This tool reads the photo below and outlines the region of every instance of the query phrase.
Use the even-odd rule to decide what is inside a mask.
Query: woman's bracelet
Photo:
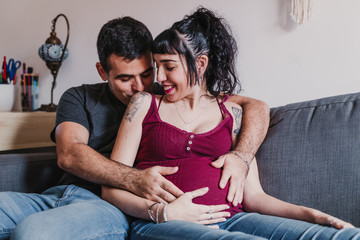
[[[155,220],[151,214],[151,211],[152,207],[156,205],[157,204],[163,204],[160,202],[156,202],[154,203],[150,206],[148,210],[148,214],[151,220],[157,223],[156,218]]]
[[[249,171],[250,169],[250,165],[249,161],[246,160],[244,156],[234,151],[231,151],[229,152],[237,156],[243,161],[244,161],[248,168]]]
[[[166,203],[165,202],[163,209],[163,218],[164,222],[168,222],[167,221],[166,209],[168,204]]]
[[[156,224],[160,223],[159,222],[159,207],[164,203],[160,202],[159,203],[159,204],[156,210]]]
[[[150,219],[154,222],[158,224],[159,222],[159,209],[161,205],[164,205],[162,215],[164,222],[166,222],[167,221],[166,208],[168,204],[167,203],[157,202],[155,203],[154,203],[149,207],[148,212]],[[155,218],[153,217],[151,213],[151,209],[156,205],[158,204],[157,208],[155,212]]]

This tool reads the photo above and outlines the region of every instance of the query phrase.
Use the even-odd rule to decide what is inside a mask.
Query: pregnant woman
[[[221,170],[212,166],[214,160],[230,151],[235,142],[241,123],[241,107],[226,100],[228,95],[232,94],[238,83],[234,63],[236,51],[236,43],[231,35],[227,26],[223,20],[207,9],[199,8],[196,12],[173,25],[170,29],[164,31],[155,39],[153,52],[157,70],[157,79],[163,86],[165,95],[161,96],[140,92],[132,98],[118,133],[111,159],[146,171],[152,166],[177,166],[179,171],[166,177],[186,193],[172,202],[153,202],[126,191],[103,186],[102,197],[126,213],[136,218],[132,224],[131,239],[298,239],[313,239],[315,235],[321,239],[360,239],[359,230],[348,223],[316,210],[287,203],[267,195],[261,188],[255,159],[248,165],[249,171],[244,189],[244,198],[241,204],[234,205],[226,200],[228,187],[219,187],[219,180],[221,176]],[[246,161],[241,155],[233,152],[242,161]]]

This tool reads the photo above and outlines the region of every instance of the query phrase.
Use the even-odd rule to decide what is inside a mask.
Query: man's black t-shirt
[[[68,121],[75,122],[85,127],[89,133],[89,138],[88,145],[95,150],[104,156],[109,157],[115,142],[117,132],[126,109],[126,106],[115,97],[110,90],[107,83],[98,83],[100,84],[84,85],[68,89],[62,96],[58,104],[55,127],[51,134],[52,141],[55,141],[55,129],[60,123]],[[59,183],[61,185],[66,184],[74,184],[92,191],[98,195],[100,192],[100,186],[89,182],[65,172]]]
[[[108,83],[101,83],[97,84],[85,84],[81,86],[68,89],[62,96],[58,104],[55,127],[51,133],[51,138],[55,143],[55,129],[60,123],[68,121],[78,123],[85,127],[89,133],[89,138],[88,145],[95,150],[106,157],[109,157],[113,148],[118,130],[127,106],[117,99],[112,93],[109,88]],[[63,185],[74,184],[87,189],[99,195],[100,193],[100,185],[92,183],[68,173],[65,173],[58,184]],[[154,84],[154,92],[162,94],[162,87],[158,84]]]

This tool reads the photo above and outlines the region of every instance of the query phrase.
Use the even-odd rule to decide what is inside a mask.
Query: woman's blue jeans
[[[218,224],[220,229],[214,229],[203,225],[182,221],[170,221],[165,223],[157,224],[147,221],[141,220],[137,220],[132,223],[132,230],[130,234],[130,239],[181,240],[179,239],[194,240],[236,240],[248,240],[267,239],[276,240],[280,239],[289,240],[303,240],[312,239],[323,240],[327,239],[338,240],[360,239],[360,228],[338,230],[334,228],[330,227],[313,224],[301,221],[271,216],[256,214],[258,213],[243,213],[237,214],[233,217],[222,223]]]
[[[122,212],[112,205],[103,200],[91,192],[73,185],[59,186],[51,188],[41,194],[30,194],[10,192],[0,192],[0,239],[21,239],[34,240],[49,239],[53,240],[62,239],[123,239],[127,237],[129,226],[126,216]]]

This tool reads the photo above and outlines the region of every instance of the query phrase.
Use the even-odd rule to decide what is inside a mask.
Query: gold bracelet
[[[249,171],[250,169],[250,165],[249,161],[248,161],[244,158],[245,157],[240,154],[234,151],[231,151],[229,152],[237,156],[242,160],[244,161],[248,168]]]

